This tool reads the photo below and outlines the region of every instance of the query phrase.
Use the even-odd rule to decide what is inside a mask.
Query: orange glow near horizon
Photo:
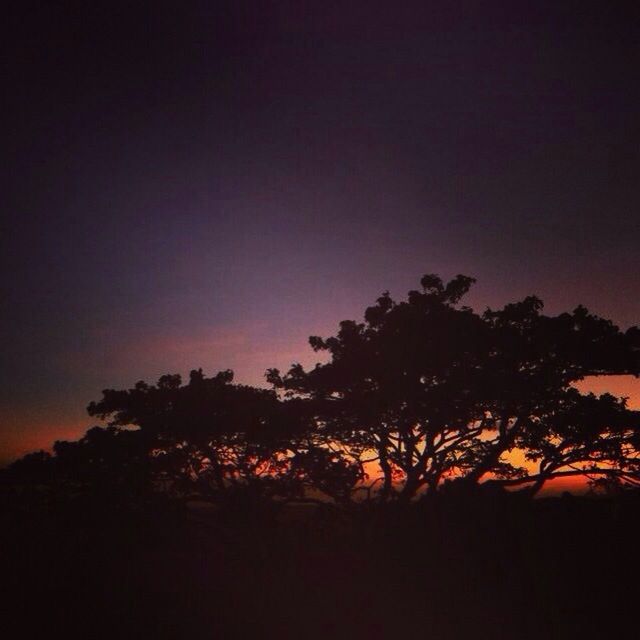
[[[83,436],[88,427],[89,420],[83,417],[83,412],[78,412],[78,415],[60,417],[44,415],[39,412],[31,411],[24,414],[15,415],[19,412],[12,412],[0,415],[0,422],[8,427],[0,431],[0,467],[29,453],[40,450],[51,451],[53,444],[56,440],[74,440]]]
[[[2,422],[13,425],[11,429],[3,434],[4,438],[0,445],[0,466],[31,452],[42,449],[51,451],[53,441],[66,439],[73,440],[82,436],[86,430],[89,422],[81,412],[69,420],[57,419],[46,414],[31,412],[21,415],[18,421],[16,415],[1,416]],[[601,376],[585,379],[575,385],[581,393],[593,392],[597,394],[610,393],[615,396],[628,398],[628,408],[640,410],[640,379],[632,376]],[[547,482],[540,495],[555,495],[565,491],[582,492],[588,487],[586,478],[578,476],[560,478]],[[517,464],[524,464],[522,452],[513,452],[506,458]],[[370,478],[367,484],[373,481],[379,474],[374,465],[369,465]]]
[[[628,409],[640,410],[640,378],[630,375],[614,375],[610,376],[592,376],[584,379],[572,385],[582,393],[587,393],[591,392],[600,395],[605,393],[609,393],[617,397],[626,397]]]

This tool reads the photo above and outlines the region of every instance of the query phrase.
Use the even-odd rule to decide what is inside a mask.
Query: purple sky
[[[106,387],[121,387],[202,366],[208,374],[230,366],[242,382],[260,383],[266,367],[315,362],[306,337],[332,332],[340,319],[357,317],[385,289],[402,298],[424,272],[472,275],[479,280],[469,299],[478,310],[537,293],[554,313],[582,304],[626,327],[639,322],[640,143],[637,35],[640,15],[634,4],[577,2],[493,3],[283,2],[250,2],[134,3],[27,3],[5,15],[3,148],[9,160],[3,173],[2,290],[3,382],[0,394],[0,462],[62,437],[77,437],[91,423],[83,408]]]

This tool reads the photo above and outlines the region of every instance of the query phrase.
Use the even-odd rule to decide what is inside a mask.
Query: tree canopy
[[[215,500],[236,489],[273,499],[328,499],[345,503],[363,496],[382,501],[409,500],[449,487],[468,489],[482,485],[513,488],[534,496],[550,479],[584,474],[594,483],[610,488],[640,485],[640,412],[629,410],[625,400],[608,395],[581,394],[572,386],[587,375],[640,374],[640,331],[636,326],[625,331],[582,308],[555,316],[544,315],[542,301],[532,296],[499,309],[476,312],[461,302],[475,280],[461,274],[446,284],[437,275],[424,275],[419,290],[410,291],[406,300],[395,302],[387,291],[364,312],[364,322],[342,321],[335,336],[309,338],[312,349],[328,354],[327,361],[307,370],[295,363],[285,374],[271,368],[266,375],[271,390],[235,384],[230,370],[206,378],[201,369],[192,371],[185,385],[179,375],[163,375],[154,386],[140,381],[130,390],[104,390],[101,399],[88,405],[89,415],[107,421],[109,426],[92,428],[78,443],[56,442],[53,455],[40,452],[26,457],[9,468],[14,478],[75,487],[115,486],[165,492],[183,498],[195,495]]]
[[[523,486],[535,494],[546,481],[565,474],[585,474],[620,484],[638,482],[637,452],[639,413],[628,410],[624,400],[608,396],[580,395],[571,384],[589,375],[639,374],[640,338],[637,327],[622,333],[613,323],[590,314],[584,307],[553,317],[542,314],[542,302],[535,297],[479,314],[459,303],[474,281],[461,275],[446,284],[434,274],[422,277],[421,290],[409,292],[407,300],[397,303],[386,292],[364,313],[364,322],[343,321],[336,336],[309,339],[313,349],[329,353],[330,360],[308,371],[296,364],[284,375],[272,369],[267,378],[288,397],[305,398],[315,406],[317,426],[349,452],[374,452],[368,459],[370,468],[380,467],[381,497],[413,498],[419,491],[436,491],[447,478],[469,485],[488,479],[495,484]],[[527,464],[514,463],[513,450],[519,450]]]

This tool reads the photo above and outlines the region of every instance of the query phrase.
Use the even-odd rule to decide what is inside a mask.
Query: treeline
[[[364,322],[342,321],[335,337],[310,337],[312,349],[327,353],[327,361],[307,370],[295,363],[286,374],[272,368],[267,373],[270,390],[235,384],[230,370],[209,377],[195,369],[185,383],[179,375],[164,375],[154,384],[140,382],[128,390],[105,390],[101,399],[88,405],[89,415],[107,421],[108,427],[93,427],[77,442],[55,442],[52,455],[42,451],[26,455],[3,472],[8,491],[45,502],[72,496],[127,504],[160,495],[181,501],[196,498],[217,502],[237,493],[257,499],[328,501],[346,505],[362,499],[384,502],[406,502],[441,491],[464,491],[479,487],[509,488],[534,497],[550,479],[585,475],[594,486],[613,491],[640,485],[640,412],[630,410],[622,398],[581,394],[571,385],[588,375],[640,374],[640,328],[634,327],[623,332],[610,321],[591,314],[583,307],[555,316],[544,315],[542,302],[536,296],[479,314],[460,302],[475,280],[461,275],[446,284],[434,274],[422,277],[420,290],[410,291],[406,300],[397,303],[386,292],[364,314]]]

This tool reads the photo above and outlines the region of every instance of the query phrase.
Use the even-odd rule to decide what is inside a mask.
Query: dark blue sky
[[[60,437],[76,437],[89,423],[83,408],[104,389],[200,366],[208,373],[231,366],[241,381],[259,383],[266,368],[315,359],[305,342],[309,334],[332,332],[340,319],[357,317],[386,288],[399,298],[426,272],[473,275],[479,280],[470,298],[475,307],[496,306],[536,292],[554,313],[582,303],[626,327],[639,322],[640,93],[638,75],[640,14],[634,3],[546,2],[350,2],[283,2],[25,3],[3,16],[3,151],[2,295],[3,383],[0,393],[0,461]]]

